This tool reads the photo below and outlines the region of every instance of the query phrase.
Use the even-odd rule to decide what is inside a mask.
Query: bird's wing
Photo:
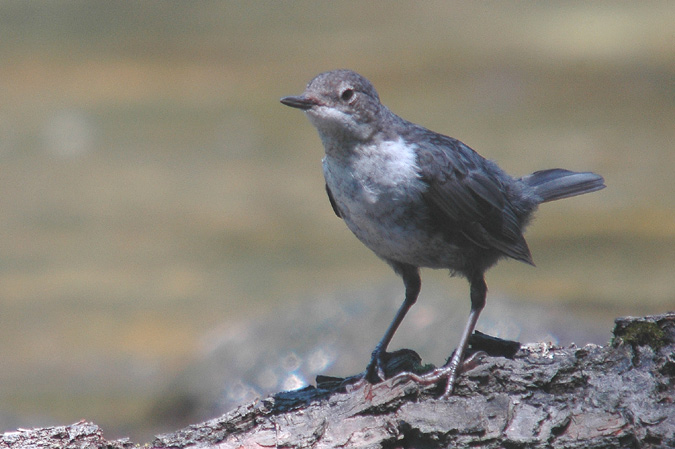
[[[333,196],[331,191],[327,184],[326,183],[325,187],[331,206],[334,212],[338,218],[342,218],[342,216],[336,203]]]
[[[450,232],[458,232],[477,246],[487,249],[495,249],[510,257],[531,264],[533,263],[529,249],[522,234],[520,222],[507,195],[506,183],[510,180],[496,165],[486,160],[460,141],[433,133],[422,140],[428,142],[418,147],[418,161],[422,178],[428,185],[424,198],[433,215],[439,220],[441,227]]]

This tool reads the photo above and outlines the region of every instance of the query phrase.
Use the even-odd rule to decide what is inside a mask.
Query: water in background
[[[461,139],[515,176],[554,166],[603,173],[609,188],[594,194],[542,206],[527,236],[538,268],[506,261],[488,273],[490,295],[478,329],[508,338],[604,343],[609,339],[614,316],[669,311],[675,303],[675,183],[671,182],[675,158],[675,98],[672,30],[674,3],[490,4],[427,2],[380,9],[377,4],[244,2],[149,4],[86,2],[47,4],[11,2],[0,5],[0,359],[0,430],[89,419],[101,425],[108,437],[130,436],[138,441],[212,415],[259,394],[309,383],[317,372],[342,376],[360,372],[402,298],[402,285],[388,267],[365,249],[333,214],[325,196],[320,166],[322,148],[313,128],[301,114],[277,103],[281,96],[300,93],[315,73],[340,67],[356,69],[374,82],[384,103],[405,118]],[[469,309],[466,282],[426,270],[421,298],[392,346],[418,349],[426,361],[439,364],[450,352]]]

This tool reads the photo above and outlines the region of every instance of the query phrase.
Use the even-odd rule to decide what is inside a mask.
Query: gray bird
[[[448,363],[426,378],[434,380],[448,379],[443,397],[452,393],[468,341],[486,301],[487,288],[483,274],[500,259],[508,257],[533,265],[532,256],[522,233],[537,206],[541,203],[596,191],[605,187],[603,178],[597,174],[556,169],[539,171],[520,178],[512,178],[491,161],[485,159],[459,140],[434,132],[397,116],[381,103],[377,92],[367,79],[350,70],[336,70],[320,74],[310,81],[302,95],[281,98],[282,104],[302,110],[317,129],[325,150],[323,168],[328,196],[333,209],[360,241],[390,265],[404,281],[406,298],[373,353],[364,378],[373,384],[384,379],[384,358],[388,345],[407,312],[416,301],[421,287],[420,268],[448,269],[454,275],[464,276],[470,283],[471,312],[457,348]]]

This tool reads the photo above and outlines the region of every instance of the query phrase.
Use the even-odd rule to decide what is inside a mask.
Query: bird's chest
[[[323,166],[326,182],[345,222],[355,235],[374,251],[382,257],[390,257],[408,244],[412,233],[418,226],[422,204],[421,196],[424,186],[419,174],[414,148],[400,141],[396,141],[355,148],[348,157],[335,157],[328,154],[323,161]]]

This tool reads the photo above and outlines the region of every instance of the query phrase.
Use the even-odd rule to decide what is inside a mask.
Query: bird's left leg
[[[452,394],[454,387],[465,352],[468,345],[469,338],[473,332],[481,312],[486,303],[487,287],[482,274],[470,280],[470,286],[471,308],[468,320],[457,347],[450,360],[443,368],[447,370],[447,383],[444,394],[441,396],[446,398]]]

